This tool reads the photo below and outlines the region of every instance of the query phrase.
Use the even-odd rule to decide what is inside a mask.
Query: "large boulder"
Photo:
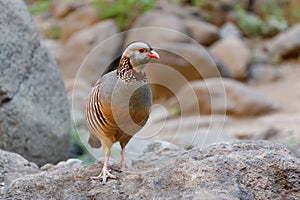
[[[300,50],[300,36],[299,38],[300,32],[300,24],[298,24],[293,27],[283,32],[271,39],[268,45],[268,49],[271,54],[284,57],[290,57],[295,56],[295,57],[299,56]]]
[[[103,163],[78,168],[45,170],[41,173],[19,178],[10,184],[3,197],[9,199],[46,199],[50,198],[59,199],[170,199],[265,199],[300,199],[300,187],[299,183],[300,173],[300,160],[293,155],[285,146],[265,141],[233,141],[225,143],[218,143],[205,149],[195,148],[188,151],[184,151],[172,146],[165,146],[161,149],[159,144],[153,144],[148,147],[143,158],[150,162],[145,162],[141,160],[134,162],[130,170],[120,173],[114,170],[116,166],[112,165],[112,172],[119,177],[115,180],[109,180],[106,186],[102,186],[100,181],[93,181],[88,178],[99,173]],[[168,151],[171,157],[166,157]],[[158,162],[160,167],[156,168]]]
[[[18,178],[23,177],[27,175],[36,173],[40,172],[38,166],[34,163],[28,161],[18,154],[1,150],[0,151],[0,197],[2,200],[1,196],[6,190],[11,182]]]
[[[40,165],[48,162],[55,163],[68,157],[69,151],[70,117],[67,97],[63,82],[56,64],[46,49],[36,29],[25,5],[23,1],[19,0],[5,0],[1,1],[0,14],[0,47],[1,45],[0,57],[0,148],[19,153],[29,160],[35,162]]]

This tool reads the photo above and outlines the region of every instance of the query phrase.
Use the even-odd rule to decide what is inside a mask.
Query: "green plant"
[[[253,14],[249,13],[244,9],[240,6],[236,6],[236,12],[238,21],[238,25],[241,29],[245,36],[255,36],[259,35],[266,34],[267,31],[263,21],[257,16]]]
[[[267,27],[268,33],[268,34],[273,35],[287,28],[288,26],[287,20],[285,19],[284,12],[282,8],[283,7],[286,5],[287,1],[288,0],[280,0],[276,1],[270,0],[265,0],[263,4],[259,7],[261,13],[261,17],[265,22],[265,26]]]
[[[117,0],[113,1],[103,0],[92,0],[92,4],[100,15],[101,18],[104,19],[111,18],[115,18],[121,30],[122,29],[123,30],[129,27],[138,16],[142,13],[151,10],[153,7],[155,0]]]
[[[53,30],[49,33],[48,37],[52,39],[59,39],[61,36],[61,30],[58,28]]]
[[[200,8],[204,8],[210,4],[208,3],[212,0],[195,0],[194,2],[193,0],[193,5]]]
[[[33,4],[29,6],[29,12],[32,14],[37,14],[42,13],[48,10],[51,3],[51,0],[40,0],[33,3]]]
[[[83,151],[82,155],[79,155],[77,158],[81,160],[86,165],[88,165],[96,162],[96,159],[89,153],[84,144],[83,144],[79,135],[81,134],[75,126],[74,125],[71,129],[71,143],[78,145]]]
[[[247,36],[272,36],[281,31],[286,29],[288,26],[287,20],[285,18],[283,12],[280,8],[278,4],[276,2],[267,0],[260,8],[261,15],[257,15],[250,13],[240,6],[238,4],[235,9],[235,10],[237,17],[237,22],[243,33]]]

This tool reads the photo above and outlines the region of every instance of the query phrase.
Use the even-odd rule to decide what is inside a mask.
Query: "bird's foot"
[[[110,173],[112,171],[104,168],[103,168],[101,172],[98,176],[92,177],[90,178],[93,180],[97,180],[101,179],[100,180],[102,179],[102,183],[103,185],[107,183],[107,178],[116,179],[116,176],[115,176]]]
[[[125,171],[126,168],[125,161],[121,161],[119,167],[119,171],[121,172]]]

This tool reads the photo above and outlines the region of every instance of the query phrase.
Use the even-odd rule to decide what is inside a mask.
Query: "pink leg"
[[[121,157],[120,166],[123,170],[125,167],[125,151],[123,147],[121,150]]]
[[[114,179],[116,179],[116,176],[112,175],[109,171],[108,166],[109,156],[105,156],[104,166],[103,167],[101,172],[98,176],[94,177],[91,177],[91,179],[102,179],[102,184],[106,184],[107,180],[108,177]]]

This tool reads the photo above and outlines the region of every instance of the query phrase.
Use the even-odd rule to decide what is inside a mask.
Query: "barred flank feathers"
[[[102,133],[110,131],[110,129],[115,127],[114,125],[109,122],[108,121],[105,117],[103,111],[100,99],[99,98],[99,91],[101,83],[102,82],[99,82],[93,87],[91,92],[88,98],[87,104],[86,111],[87,124],[90,132],[89,144],[94,148],[98,148],[102,145],[101,144],[97,136],[98,135]]]

